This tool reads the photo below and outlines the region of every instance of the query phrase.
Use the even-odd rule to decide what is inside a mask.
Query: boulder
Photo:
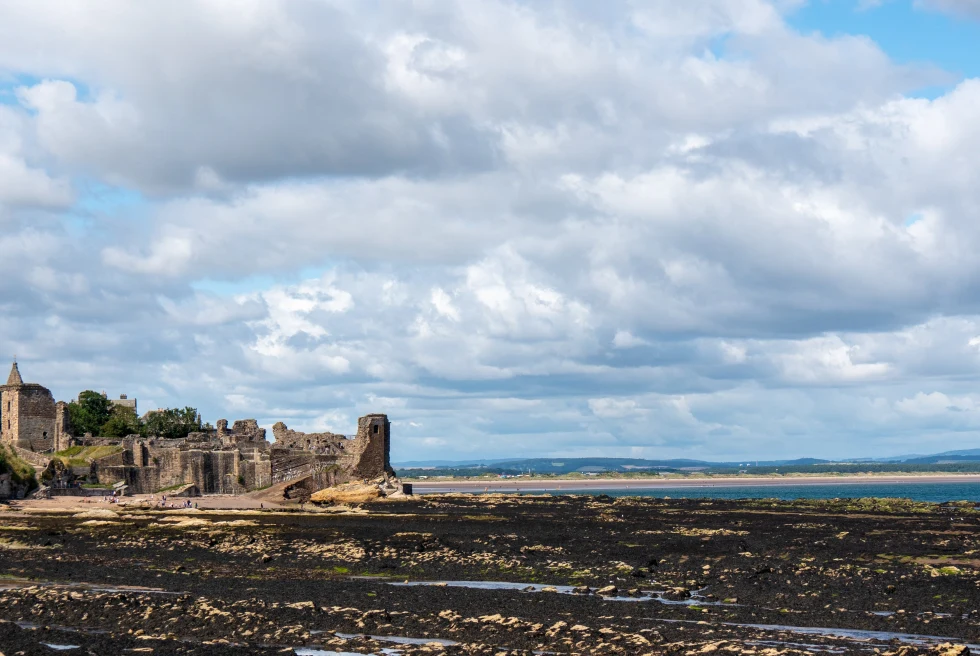
[[[371,484],[355,484],[342,485],[321,490],[312,494],[309,500],[314,503],[332,505],[340,504],[365,503],[376,500],[382,496],[381,491],[377,485]]]

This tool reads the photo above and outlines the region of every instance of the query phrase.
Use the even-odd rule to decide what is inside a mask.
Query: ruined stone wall
[[[390,423],[385,414],[374,414],[359,418],[357,435],[353,440],[331,433],[306,434],[288,429],[281,421],[273,427],[276,440],[272,454],[272,473],[274,482],[281,482],[300,476],[311,475],[317,484],[326,487],[357,480],[370,479],[395,475],[390,466]]]
[[[255,419],[236,420],[230,430],[226,419],[222,419],[217,422],[216,437],[225,445],[238,445],[245,444],[260,448],[268,449],[269,444],[266,438],[266,430],[260,427]]]
[[[159,489],[166,488],[186,483],[194,483],[196,480],[184,480],[189,469],[182,456],[182,452],[174,448],[161,448],[149,445],[148,452],[150,459],[150,466],[158,468],[158,481],[154,489],[147,492],[153,492]]]
[[[255,490],[267,487],[272,484],[272,473],[271,460],[266,459],[262,460],[247,460],[242,463],[242,470],[245,482],[245,488],[248,490]]]
[[[209,458],[208,467],[213,480],[213,489],[215,493],[226,494],[233,494],[244,491],[244,477],[239,481],[240,470],[239,465],[242,456],[237,449],[226,451],[213,451],[208,454]]]
[[[240,443],[239,450],[242,459],[239,464],[241,474],[245,480],[245,489],[252,490],[266,487],[272,484],[272,469],[271,460],[268,450],[259,448],[247,449]]]
[[[162,447],[154,441],[146,442],[136,439],[127,439],[122,441],[126,451],[100,460],[92,466],[92,472],[100,483],[110,484],[123,480],[130,486],[130,492],[135,494],[150,493],[179,485],[193,484],[204,494],[235,494],[270,485],[272,481],[271,462],[267,453],[258,448],[244,451],[237,448],[229,449],[213,443],[204,444],[205,448],[178,448],[168,445]]]
[[[270,455],[272,483],[279,483],[303,476],[309,475],[312,471],[313,454],[304,450],[280,448],[275,444]]]
[[[77,443],[84,447],[107,446],[115,446],[120,444],[121,440],[117,438],[92,437],[87,432],[84,437],[77,439]]]
[[[129,487],[129,492],[135,494],[152,493],[159,489],[159,467],[138,467],[127,465],[98,467],[96,474],[99,483],[105,485],[111,485],[121,481],[126,483]]]
[[[358,453],[357,465],[353,471],[354,476],[366,479],[371,479],[383,476],[393,476],[394,473],[390,465],[390,423],[386,415],[380,414],[373,414],[359,418],[357,435],[355,439],[355,448]]]
[[[49,457],[30,450],[11,445],[10,448],[18,457],[37,468],[44,469],[50,461]]]
[[[54,451],[63,451],[71,446],[72,434],[68,404],[63,401],[58,401],[55,406],[55,436]]]
[[[281,448],[300,449],[319,453],[323,452],[330,453],[338,452],[348,440],[344,435],[327,432],[319,433],[303,433],[289,429],[283,422],[278,422],[272,427],[276,445]]]
[[[369,415],[359,420],[357,437],[350,439],[331,433],[306,434],[290,430],[281,422],[274,427],[277,439],[272,448],[264,438],[264,432],[254,420],[237,421],[231,431],[223,419],[214,434],[199,433],[182,440],[143,439],[133,435],[121,441],[125,451],[93,468],[93,472],[101,483],[127,482],[132,493],[151,493],[178,485],[193,484],[204,494],[236,494],[306,477],[317,489],[357,480],[378,478],[392,473],[389,461],[390,423],[385,415]]]
[[[14,445],[29,449],[29,444],[21,444],[20,439],[19,402],[18,387],[0,386],[0,440],[5,444]]]
[[[0,387],[0,441],[5,444],[16,444],[18,441],[19,422],[18,417],[17,398],[14,392],[6,387]]]
[[[165,487],[180,483],[181,484],[191,483],[196,485],[204,492],[214,491],[214,481],[205,461],[206,453],[199,450],[178,451],[178,460],[180,467],[179,479],[175,482],[167,481]]]
[[[92,461],[92,464],[103,466],[116,466],[130,464],[132,464],[126,461],[130,459],[125,451],[123,451],[116,453],[101,457]]]
[[[186,444],[185,439],[170,439],[154,437],[149,439],[147,442],[148,446],[152,448],[159,449],[178,448]]]

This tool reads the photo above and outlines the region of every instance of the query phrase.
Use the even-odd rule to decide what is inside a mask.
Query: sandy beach
[[[678,479],[653,478],[613,479],[606,478],[576,479],[539,479],[531,478],[488,480],[439,480],[411,481],[416,494],[459,492],[506,492],[525,491],[552,492],[574,490],[598,490],[695,488],[769,486],[803,486],[814,485],[947,483],[980,482],[980,474],[924,474],[920,475],[859,475],[837,476],[753,477],[682,478]]]
[[[94,508],[108,508],[123,511],[130,509],[181,509],[186,499],[168,499],[165,505],[162,505],[162,495],[136,495],[121,498],[118,504],[110,504],[106,498],[61,496],[48,499],[35,499],[12,501],[8,504],[11,508],[44,509],[58,510],[63,509],[73,509],[86,510]],[[277,509],[284,507],[282,503],[249,495],[206,495],[208,496],[190,498],[191,507],[203,510],[224,510]],[[291,506],[298,506],[294,502]]]

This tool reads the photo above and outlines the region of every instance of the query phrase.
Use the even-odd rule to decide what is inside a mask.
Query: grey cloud
[[[431,6],[390,5],[373,12],[360,3],[262,3],[233,18],[228,13],[105,2],[102,14],[40,3],[9,9],[0,36],[0,66],[51,78],[20,90],[21,101],[35,113],[37,139],[69,170],[155,191],[220,188],[226,183],[326,175],[378,177],[400,172],[425,176],[494,169],[501,157],[575,162],[580,166],[625,163],[624,144],[634,165],[665,145],[664,133],[681,130],[718,130],[786,112],[842,109],[857,100],[877,101],[897,91],[934,82],[936,74],[894,66],[871,42],[846,38],[833,41],[791,34],[765,2],[750,2],[758,19],[744,20],[745,8],[734,2],[706,14],[692,4],[679,10],[663,3],[656,10],[671,29],[689,26],[697,36],[709,20],[708,34],[732,33],[753,64],[706,57],[700,39],[662,42],[637,29],[641,15],[623,6],[612,23],[584,24],[573,11],[481,1]],[[528,139],[551,141],[552,147],[528,153],[520,147]],[[31,44],[56,38],[60,48],[40,54]],[[72,79],[88,83],[80,92]]]
[[[64,76],[89,80],[93,94],[83,98],[71,81],[48,80],[20,90],[21,101],[35,113],[39,140],[71,170],[155,190],[192,187],[202,169],[214,171],[220,178],[235,181],[316,174],[378,175],[406,169],[420,173],[448,169],[486,168],[493,159],[484,131],[460,115],[419,120],[413,107],[385,90],[383,54],[367,42],[343,11],[322,3],[269,4],[244,10],[239,17],[192,8],[174,11],[107,2],[102,15],[54,7],[10,8],[2,30],[0,66],[29,69],[45,77]],[[57,32],[61,48],[42,57],[23,40],[50,40]]]
[[[956,16],[966,17],[976,19],[980,19],[980,2],[977,0],[916,0],[917,4],[926,8],[950,13]]]

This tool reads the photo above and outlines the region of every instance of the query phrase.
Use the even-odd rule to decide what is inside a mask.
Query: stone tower
[[[395,476],[390,464],[390,423],[386,414],[370,414],[359,418],[357,435],[355,441],[361,451],[359,460],[353,473],[356,477],[365,478],[373,478],[380,475]]]
[[[41,385],[24,383],[16,362],[14,362],[5,385],[0,386],[0,442],[29,450],[42,452],[51,450],[54,446],[57,435],[57,415],[56,404],[50,391]]]

